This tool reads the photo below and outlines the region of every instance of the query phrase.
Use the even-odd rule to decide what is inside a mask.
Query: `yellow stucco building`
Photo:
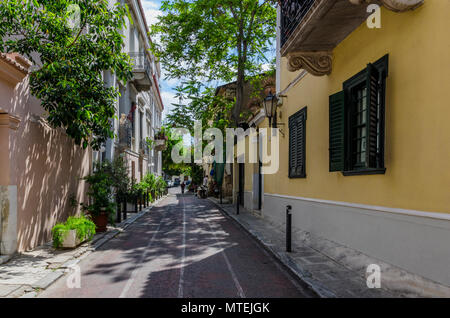
[[[249,209],[258,211],[265,218],[281,227],[285,223],[285,206],[292,205],[295,238],[319,247],[330,247],[324,241],[350,249],[450,287],[450,126],[447,121],[450,116],[450,39],[448,33],[450,29],[450,1],[434,0],[416,1],[384,0],[378,10],[364,1],[353,0],[282,1],[278,9],[279,30],[278,39],[277,92],[281,101],[277,111],[278,126],[281,130],[279,151],[280,167],[277,173],[259,177],[257,166],[247,163],[241,174],[246,176],[242,186],[243,204]],[[268,127],[268,121],[263,114],[251,122],[259,127]],[[240,175],[236,165],[235,175]]]

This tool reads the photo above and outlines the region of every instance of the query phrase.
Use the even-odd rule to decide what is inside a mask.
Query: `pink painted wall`
[[[79,208],[72,208],[70,204],[70,198],[73,194],[79,202],[87,202],[85,194],[86,184],[79,179],[88,174],[91,168],[92,154],[90,150],[84,150],[74,145],[71,139],[65,135],[63,130],[50,128],[41,117],[45,117],[45,113],[38,100],[30,95],[28,81],[28,77],[14,87],[11,83],[4,81],[0,74],[0,109],[21,118],[18,131],[11,131],[9,139],[10,169],[10,185],[17,185],[18,196],[17,201],[18,205],[17,216],[18,251],[28,250],[51,240],[51,229],[58,222],[64,221],[70,215],[79,214]]]

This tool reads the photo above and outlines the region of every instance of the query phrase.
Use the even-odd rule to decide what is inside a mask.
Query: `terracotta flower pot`
[[[105,211],[101,211],[100,214],[96,215],[92,215],[92,221],[95,223],[96,227],[96,232],[98,233],[105,232],[107,231],[108,217],[108,213]]]

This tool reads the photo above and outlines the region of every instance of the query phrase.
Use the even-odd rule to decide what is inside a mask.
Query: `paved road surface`
[[[210,201],[199,199],[191,195],[182,195],[171,190],[172,194],[149,213],[131,226],[127,230],[79,263],[81,270],[81,288],[69,289],[66,284],[67,278],[63,277],[47,290],[41,293],[40,297],[103,297],[112,298],[124,297],[223,298],[236,298],[310,297],[314,296],[287,272],[245,232],[229,219],[222,215]]]

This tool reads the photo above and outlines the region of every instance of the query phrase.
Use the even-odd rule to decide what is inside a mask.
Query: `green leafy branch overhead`
[[[233,116],[235,125],[240,121],[240,115],[243,108],[244,86],[245,81],[254,76],[264,71],[264,66],[272,62],[270,58],[273,53],[273,45],[276,33],[276,16],[275,1],[247,0],[227,0],[223,1],[207,0],[167,0],[162,2],[161,9],[164,13],[156,24],[152,26],[151,35],[158,40],[153,46],[153,50],[165,66],[169,79],[181,79],[182,83],[179,89],[180,96],[192,101],[189,111],[198,114],[206,109],[205,105],[212,99],[211,90],[221,84],[236,81],[237,90]],[[175,105],[179,115],[183,115],[183,105]],[[179,118],[183,121],[189,118]]]
[[[118,80],[125,82],[132,77],[130,56],[122,52],[123,44],[123,37],[121,33],[125,26],[125,17],[129,15],[127,6],[117,4],[111,7],[106,0],[73,0],[1,0],[0,5],[0,52],[18,52],[33,62],[30,80],[31,93],[41,100],[43,108],[48,112],[48,122],[54,127],[63,127],[69,136],[73,138],[76,144],[86,147],[91,146],[96,149],[114,134],[110,122],[115,115],[116,101],[119,95],[117,88],[106,88],[101,72],[107,70],[116,75]],[[71,26],[71,15],[70,6],[75,4],[79,7],[79,25]]]

